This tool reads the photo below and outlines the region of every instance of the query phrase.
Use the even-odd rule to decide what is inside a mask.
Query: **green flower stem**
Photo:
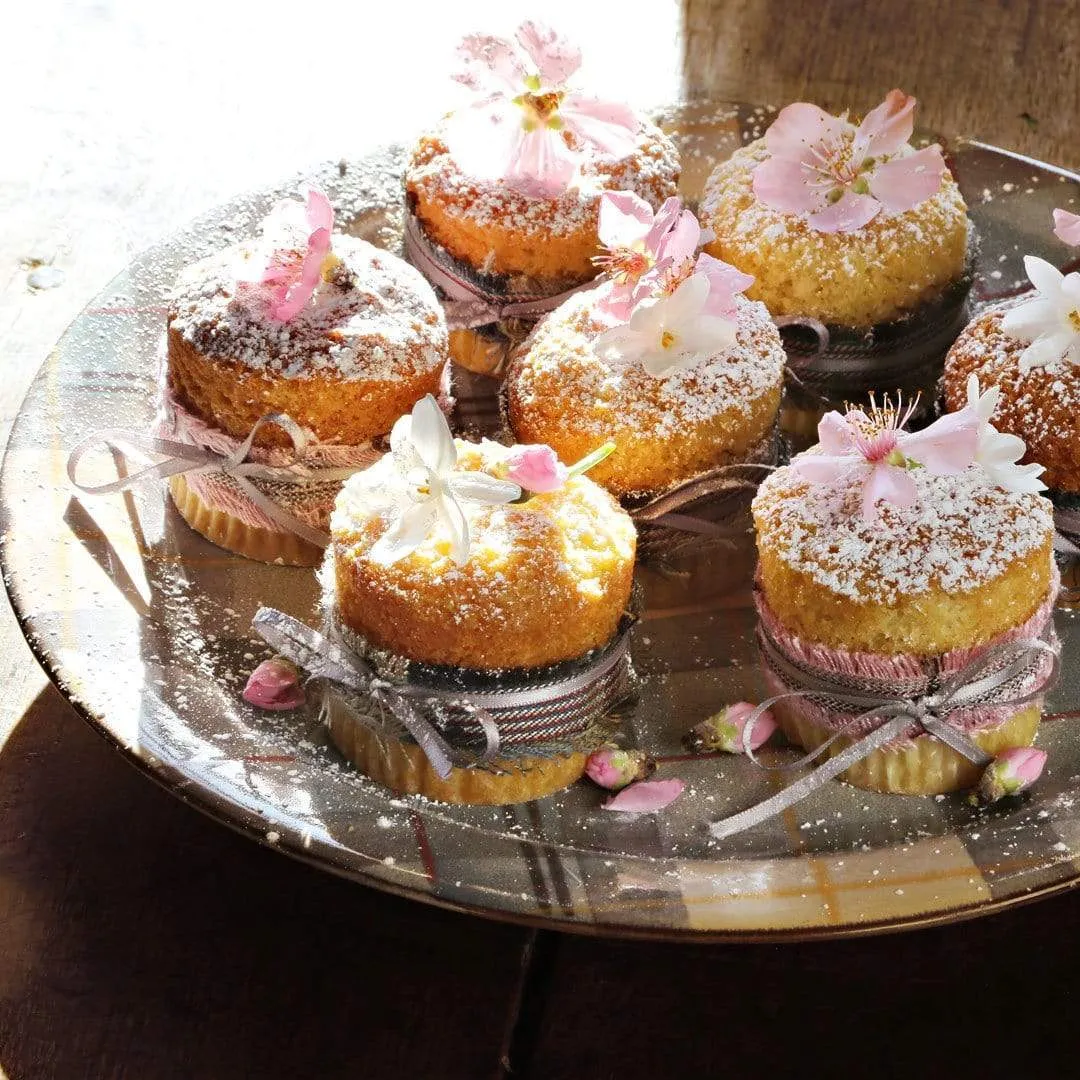
[[[616,450],[616,443],[609,441],[592,452],[568,469],[568,479],[583,474],[602,462]]]

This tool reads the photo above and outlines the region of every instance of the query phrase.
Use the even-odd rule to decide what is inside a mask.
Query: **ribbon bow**
[[[591,280],[554,295],[524,295],[502,296],[484,287],[453,266],[448,256],[440,253],[424,234],[414,214],[407,214],[404,235],[404,255],[444,296],[443,304],[448,326],[451,330],[469,329],[515,318],[534,319],[553,310],[573,295],[594,284]]]
[[[277,652],[308,672],[311,677],[323,679],[340,688],[369,697],[393,716],[417,742],[440,777],[448,777],[454,764],[472,764],[451,746],[425,713],[425,707],[430,708],[440,719],[447,720],[452,709],[461,710],[475,719],[484,735],[487,745],[479,760],[488,762],[496,756],[500,743],[499,732],[490,714],[457,695],[406,685],[395,685],[381,678],[359,654],[343,647],[296,619],[275,609],[262,607],[258,610],[252,622],[253,630]]]
[[[97,495],[125,490],[141,482],[183,474],[218,473],[231,477],[250,501],[278,526],[321,548],[328,546],[330,536],[300,520],[266,495],[251,481],[255,479],[280,482],[284,477],[301,484],[346,480],[358,467],[309,468],[302,463],[308,447],[308,435],[298,423],[285,414],[271,413],[258,419],[246,439],[226,456],[200,446],[119,429],[102,429],[89,436],[72,451],[67,461],[67,474],[72,484],[86,494]],[[146,453],[166,455],[166,459],[125,477],[100,485],[81,484],[77,478],[78,465],[87,452],[100,443],[123,452],[124,445]],[[276,426],[290,439],[293,453],[291,461],[281,466],[270,466],[247,461],[258,432],[265,426]]]
[[[811,671],[788,658],[763,627],[759,626],[758,639],[764,662],[786,685],[799,687],[765,700],[747,717],[743,730],[743,748],[750,760],[764,768],[787,770],[803,767],[825,753],[840,738],[866,720],[882,722],[805,776],[754,806],[712,824],[709,829],[716,838],[724,838],[759,824],[802,800],[835,777],[895,739],[908,735],[913,726],[918,733],[931,734],[973,763],[985,767],[993,758],[946,719],[954,711],[981,705],[1019,706],[1038,698],[1057,677],[1059,666],[1059,647],[1044,638],[1028,638],[993,646],[963,667],[939,681],[933,689],[907,697],[860,689],[855,679],[834,679]],[[757,761],[749,742],[757,718],[779,700],[810,698],[827,703],[863,710],[846,721],[829,739],[795,763],[768,767]],[[1051,662],[1047,673],[1040,672],[1047,656]]]

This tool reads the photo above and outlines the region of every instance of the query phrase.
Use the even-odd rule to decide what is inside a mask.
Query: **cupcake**
[[[985,310],[968,325],[947,355],[943,384],[945,405],[951,411],[961,410],[979,399],[995,410],[999,429],[1027,443],[1024,460],[1045,467],[1044,478],[1058,511],[1059,525],[1066,536],[1080,539],[1080,273],[1061,274],[1052,264],[1030,255],[1024,261],[1034,292],[1018,302]],[[1068,215],[1058,211],[1059,236],[1070,237]],[[1080,226],[1074,225],[1076,240],[1080,243]]]
[[[723,468],[775,459],[774,430],[782,390],[785,355],[780,338],[764,305],[740,295],[753,280],[706,254],[695,255],[700,233],[696,218],[672,199],[655,218],[649,206],[628,192],[606,197],[601,219],[609,247],[604,260],[609,280],[570,299],[544,319],[510,359],[503,388],[509,425],[518,442],[549,444],[563,460],[576,460],[610,438],[618,451],[592,471],[592,477],[636,511]],[[677,507],[689,514],[693,500]]]
[[[332,503],[343,479],[379,456],[375,445],[402,412],[438,386],[447,355],[447,328],[433,290],[416,270],[401,259],[356,238],[333,233],[333,213],[323,193],[310,190],[305,208],[293,200],[279,204],[264,224],[260,240],[233,245],[184,269],[175,285],[169,305],[160,436],[237,459],[229,469],[192,471],[170,478],[170,490],[181,515],[198,532],[227,549],[264,561],[313,566],[320,560]]]
[[[606,190],[632,190],[655,208],[677,191],[679,160],[673,144],[659,129],[622,104],[599,101],[568,87],[582,60],[577,48],[555,33],[528,21],[519,27],[513,41],[482,35],[467,36],[459,49],[465,68],[456,78],[474,92],[474,100],[449,114],[411,150],[405,177],[409,214],[407,254],[438,285],[446,301],[454,359],[475,370],[493,371],[502,359],[505,340],[495,324],[519,337],[516,328],[555,308],[567,292],[594,278],[599,199]]]
[[[792,424],[813,429],[824,402],[862,399],[870,390],[915,392],[932,387],[947,349],[963,325],[970,279],[966,268],[970,229],[964,201],[937,145],[915,150],[911,145],[915,99],[895,89],[857,125],[804,102],[783,108],[764,137],[744,147],[716,168],[706,184],[702,222],[716,234],[705,249],[755,278],[748,295],[763,302],[778,322],[804,325],[788,338],[797,383]]]
[[[515,447],[455,440],[430,396],[393,427],[390,455],[345,482],[331,520],[332,541],[323,572],[327,609],[334,633],[390,679],[404,674],[415,695],[425,686],[478,701],[523,688],[535,697],[526,716],[493,715],[499,730],[497,751],[487,760],[439,775],[419,744],[392,727],[376,725],[344,697],[331,698],[328,709],[331,736],[343,754],[367,774],[392,789],[452,802],[501,803],[525,801],[561,789],[581,776],[587,754],[605,737],[604,717],[626,694],[629,675],[624,633],[630,601],[635,548],[634,525],[610,495],[576,469],[566,469],[546,447]],[[486,745],[476,727],[450,721],[439,728],[451,745],[464,750]],[[543,690],[579,676],[581,703],[568,711],[549,703]],[[608,671],[598,683],[590,673]]]
[[[906,712],[867,707],[865,698],[922,704],[927,723],[902,724],[900,735],[851,764],[840,777],[859,787],[882,792],[934,794],[975,785],[986,763],[969,760],[1032,744],[1041,716],[1041,691],[1054,669],[1053,605],[1058,586],[1052,509],[1028,469],[1014,467],[1012,445],[973,409],[947,416],[917,434],[902,430],[906,416],[889,407],[827,414],[820,423],[820,444],[765,480],[753,502],[759,557],[755,596],[760,616],[759,637],[772,712],[789,739],[810,751],[826,743],[832,757]],[[1012,649],[1026,657],[1003,686],[986,679],[1016,659]],[[959,737],[974,752],[966,756],[953,745]],[[936,720],[942,737],[928,732]]]

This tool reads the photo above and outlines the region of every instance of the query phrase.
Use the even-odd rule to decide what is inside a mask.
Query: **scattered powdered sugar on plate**
[[[939,588],[948,593],[968,592],[1004,573],[1013,562],[1048,542],[1054,531],[1051,503],[1040,496],[1010,492],[992,485],[980,468],[972,467],[957,476],[934,476],[921,469],[910,472],[918,491],[918,501],[908,508],[880,502],[878,521],[865,521],[861,511],[861,487],[858,483],[811,484],[786,467],[766,478],[753,502],[753,509],[762,544],[794,569],[807,574],[820,585],[858,602],[886,603]]]

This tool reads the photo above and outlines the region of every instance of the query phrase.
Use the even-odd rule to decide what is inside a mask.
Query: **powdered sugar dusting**
[[[431,287],[417,270],[396,256],[353,237],[335,234],[332,251],[341,261],[301,313],[290,323],[271,321],[258,295],[237,296],[237,280],[252,278],[261,247],[255,242],[235,245],[199,261],[182,272],[170,297],[170,325],[207,357],[240,363],[253,372],[287,378],[305,378],[317,373],[347,380],[394,380],[430,371],[445,361],[447,334],[444,317]]]
[[[711,419],[732,409],[748,418],[762,396],[775,390],[783,376],[785,356],[781,341],[764,305],[737,296],[738,334],[734,345],[711,356],[702,355],[684,370],[672,370],[657,379],[638,364],[609,363],[595,354],[594,340],[608,326],[595,312],[597,299],[606,284],[574,296],[539,324],[512,364],[513,393],[523,404],[565,389],[572,382],[575,397],[582,407],[575,411],[575,423],[601,436],[615,427],[636,427],[662,436]]]
[[[910,472],[918,490],[918,501],[907,509],[885,503],[879,504],[880,522],[866,522],[861,512],[861,490],[857,484],[812,485],[786,467],[766,478],[753,502],[755,521],[763,544],[792,568],[807,574],[824,587],[858,602],[886,603],[939,588],[951,594],[968,592],[1004,573],[1013,562],[1048,542],[1053,533],[1052,505],[1040,496],[1011,492],[992,486],[981,469],[973,466],[958,476],[934,476],[921,469]]]

